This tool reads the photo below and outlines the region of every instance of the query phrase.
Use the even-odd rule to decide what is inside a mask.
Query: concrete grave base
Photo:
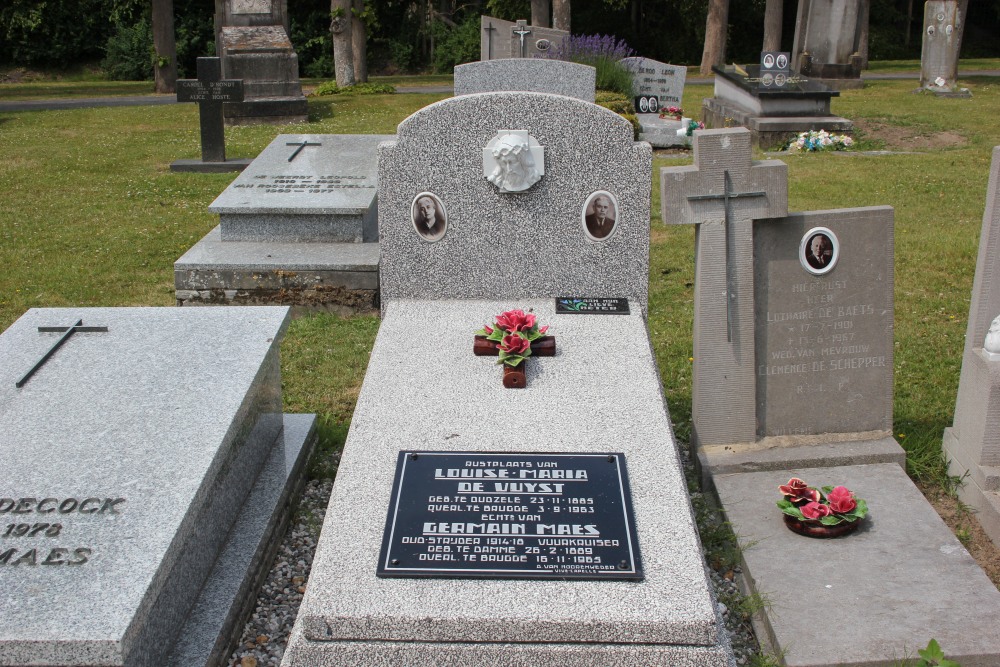
[[[966,478],[963,484],[958,491],[960,500],[974,509],[978,521],[986,533],[995,544],[1000,545],[1000,467],[992,466],[982,466],[971,464],[960,455],[963,450],[953,428],[945,428],[942,446],[948,458],[948,474]]]
[[[288,667],[347,665],[599,665],[722,667],[736,664],[711,593],[677,451],[643,317],[634,309],[631,315],[554,315],[555,299],[515,301],[390,301],[387,305],[359,398],[294,633],[282,664]],[[441,451],[572,452],[622,451],[626,458],[644,574],[642,581],[377,578],[376,572],[398,452],[413,448]],[[559,341],[555,357],[527,359],[527,388],[505,390],[495,358],[473,356],[473,332],[498,314],[512,308],[531,309]],[[594,340],[615,340],[594,357]]]
[[[687,126],[687,120],[660,119],[658,115],[650,114],[638,115],[640,126],[639,140],[648,142],[655,148],[664,148],[678,146],[689,146],[692,138],[685,136],[678,136],[676,131]]]
[[[948,657],[966,667],[994,667],[1000,663],[1000,634],[983,629],[1000,627],[1000,593],[898,465],[876,464],[824,468],[795,468],[749,473],[716,475],[714,481],[726,515],[743,547],[744,585],[768,602],[755,625],[758,637],[790,667],[889,667],[912,657],[934,637]],[[856,532],[833,540],[803,537],[788,530],[775,503],[780,497],[777,487],[795,475],[813,486],[845,485],[868,503],[871,512]]]
[[[764,150],[778,149],[802,132],[825,129],[829,132],[850,135],[853,130],[853,123],[845,118],[831,115],[811,116],[761,116],[742,106],[716,98],[707,98],[703,100],[702,119],[707,128],[719,128],[741,126],[751,130],[753,144]]]
[[[175,262],[174,270],[177,305],[220,304],[279,304],[349,313],[375,311],[378,307],[378,285],[379,243],[369,243],[223,242],[218,226]]]
[[[217,173],[242,172],[252,161],[251,157],[243,159],[228,159],[223,162],[205,162],[199,159],[180,159],[171,163],[170,170],[174,172],[203,173]]]

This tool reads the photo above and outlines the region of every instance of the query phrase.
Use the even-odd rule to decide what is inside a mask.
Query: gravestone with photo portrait
[[[691,120],[680,113],[668,113],[668,109],[681,110],[687,70],[684,65],[673,65],[642,57],[628,57],[621,60],[622,65],[633,74],[633,103],[641,129],[639,138],[658,148],[690,144],[686,133],[677,131],[686,129]]]
[[[513,58],[544,58],[549,56],[561,46],[564,41],[570,38],[569,31],[546,27],[528,25],[527,20],[508,21],[484,15],[481,18],[481,48],[480,61],[486,61]]]
[[[508,91],[460,95],[422,109],[400,123],[395,140],[379,147],[379,219],[383,318],[352,421],[304,598],[282,665],[292,667],[374,664],[518,664],[553,667],[575,664],[732,666],[734,658],[712,597],[645,323],[648,294],[650,146],[634,140],[630,122],[605,108],[568,96]],[[501,382],[498,360],[506,370],[520,368],[525,382]],[[595,340],[615,340],[595,354]],[[521,354],[517,368],[505,362]]]

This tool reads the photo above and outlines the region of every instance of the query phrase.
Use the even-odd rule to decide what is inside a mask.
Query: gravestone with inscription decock
[[[646,327],[648,282],[650,146],[634,140],[630,123],[600,106],[566,96],[524,92],[459,95],[424,108],[400,123],[396,139],[379,148],[379,215],[383,317],[346,443],[302,605],[282,664],[286,667],[380,664],[581,666],[598,664],[735,667],[735,661],[709,583]],[[485,326],[546,327],[551,346],[523,360],[526,383],[507,388],[495,356],[478,354],[475,333]],[[594,160],[580,162],[581,145]]]
[[[378,247],[377,146],[394,135],[340,135],[282,134],[275,138],[208,208],[220,216],[220,224],[175,263],[175,286],[178,303],[185,305],[203,303],[287,303],[296,305],[361,310],[374,309],[378,285]]]
[[[282,415],[278,346],[289,320],[288,309],[67,308],[30,310],[0,336],[0,461],[0,632],[0,664],[10,667],[34,665],[207,667],[224,664],[255,599],[260,567],[269,563],[313,440],[314,415]]]

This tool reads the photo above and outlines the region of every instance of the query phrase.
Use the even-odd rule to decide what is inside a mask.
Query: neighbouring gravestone
[[[241,103],[230,103],[225,106],[226,122],[230,124],[281,123],[306,122],[308,115],[307,102],[303,94],[299,77],[297,55],[289,37],[289,19],[286,0],[216,0],[215,30],[217,55],[222,58],[224,75],[244,80],[245,98]]]
[[[396,140],[380,146],[379,196],[384,316],[358,401],[302,606],[283,663],[287,667],[370,664],[677,665],[736,665],[711,594],[644,320],[648,277],[649,193],[642,185],[652,164],[649,145],[633,141],[631,124],[606,109],[565,96],[500,92],[458,96],[427,107],[400,123]],[[504,389],[493,357],[475,355],[473,334],[501,312],[523,307],[558,339],[558,352],[526,360],[526,388]],[[569,305],[595,310],[592,314],[558,313]],[[580,147],[585,145],[594,159],[581,162]]]
[[[905,658],[934,636],[963,664],[990,666],[1000,661],[1000,639],[979,630],[1000,620],[1000,594],[904,472],[905,455],[892,436],[893,294],[893,212],[888,206],[785,214],[785,168],[779,161],[752,163],[748,130],[695,132],[695,166],[661,169],[663,220],[668,223],[697,222],[692,437],[705,486],[716,491],[732,531],[748,544],[741,554],[745,586],[769,603],[754,619],[757,636],[790,667],[816,667],[838,664],[878,667]],[[867,501],[870,513],[855,533],[832,540],[818,540],[793,533],[783,522],[778,487],[794,476],[816,487],[843,485]],[[816,609],[837,609],[837,619],[819,629],[805,619]],[[788,576],[805,563],[821,563],[814,573]]]
[[[490,92],[509,91],[539,92],[569,96],[589,102],[595,102],[596,69],[590,66],[566,61],[541,58],[507,58],[498,60],[480,61],[459,65],[454,68],[454,91],[456,95]]]
[[[0,458],[0,612],[6,620],[0,630],[0,663],[13,667],[32,665],[119,666],[224,664],[238,638],[261,577],[272,557],[313,441],[314,415],[282,415],[278,345],[288,321],[288,309],[65,308],[31,310],[0,336],[0,352],[5,360],[0,385]]]
[[[921,88],[943,96],[968,97],[972,95],[967,89],[958,87],[959,33],[965,17],[961,15],[957,0],[930,0],[925,4],[924,13],[921,65]]]
[[[702,119],[707,127],[721,129],[735,125],[750,129],[754,144],[763,149],[779,149],[801,132],[824,129],[830,132],[851,134],[854,125],[850,120],[832,114],[830,101],[840,93],[819,82],[796,76],[783,78],[768,71],[762,72],[761,65],[735,66],[715,67],[714,96],[703,100]]]
[[[840,89],[862,87],[861,77],[862,58],[859,52],[864,4],[861,0],[799,0],[792,54],[792,67],[805,77],[822,80],[825,84]]]
[[[686,128],[691,119],[679,117],[661,118],[660,113],[671,107],[681,108],[687,67],[667,64],[643,57],[630,57],[622,59],[622,63],[633,75],[633,103],[641,128],[639,139],[648,142],[655,147],[665,147],[689,144],[688,136],[678,136],[678,130]]]
[[[377,306],[378,260],[377,146],[394,135],[282,135],[276,137],[241,175],[208,208],[220,216],[220,224],[175,263],[175,289],[179,304],[214,303],[278,303],[346,310],[371,310]]]
[[[863,457],[868,461],[902,461],[902,451],[892,438],[893,278],[893,209],[882,207],[787,214],[786,166],[779,161],[751,162],[749,131],[742,129],[696,132],[694,166],[661,169],[663,219],[668,223],[699,223],[696,245],[693,417],[692,440],[707,471],[732,471],[752,467],[787,465],[788,460],[843,463]]]
[[[500,59],[545,57],[560,46],[571,34],[567,31],[544,27],[527,25],[525,19],[512,22],[483,15],[481,19],[481,61]]]
[[[251,161],[246,159],[225,160],[225,128],[223,112],[223,103],[243,101],[243,83],[239,80],[225,80],[221,78],[221,62],[219,58],[199,57],[197,63],[197,80],[177,80],[177,102],[195,102],[199,104],[199,121],[202,156],[201,160],[177,160],[171,164],[171,171],[186,172],[209,172],[242,171]]]
[[[1000,327],[996,320],[1000,313],[1000,192],[1000,146],[993,149],[991,169],[981,234],[953,426],[944,431],[944,449],[949,461],[949,473],[966,481],[959,489],[959,496],[963,502],[975,508],[977,518],[993,541],[1000,544],[1000,431],[1000,365],[996,335]]]

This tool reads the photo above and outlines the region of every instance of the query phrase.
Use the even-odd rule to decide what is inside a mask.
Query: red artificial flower
[[[498,315],[496,319],[496,324],[503,330],[511,333],[528,330],[535,326],[536,318],[535,314],[527,314],[520,310],[511,310]]]
[[[486,335],[490,335],[494,332],[493,328],[488,325],[484,325],[484,330],[486,333]]]
[[[798,505],[808,502],[819,502],[820,498],[820,493],[818,490],[809,488],[807,484],[802,480],[798,478],[791,478],[786,485],[779,486],[779,491],[789,499],[793,504]]]
[[[549,324],[544,326],[540,327],[539,332],[540,336],[546,333],[549,328]]]
[[[829,502],[829,506],[834,513],[850,513],[857,507],[857,503],[852,492],[843,486],[838,486],[831,490],[827,497]]]
[[[833,512],[829,506],[813,501],[814,502],[809,502],[801,507],[800,510],[803,516],[807,519],[817,520],[823,517],[831,515]]]
[[[530,349],[530,342],[526,339],[516,334],[512,334],[504,337],[498,347],[508,354],[515,355],[522,355]]]

